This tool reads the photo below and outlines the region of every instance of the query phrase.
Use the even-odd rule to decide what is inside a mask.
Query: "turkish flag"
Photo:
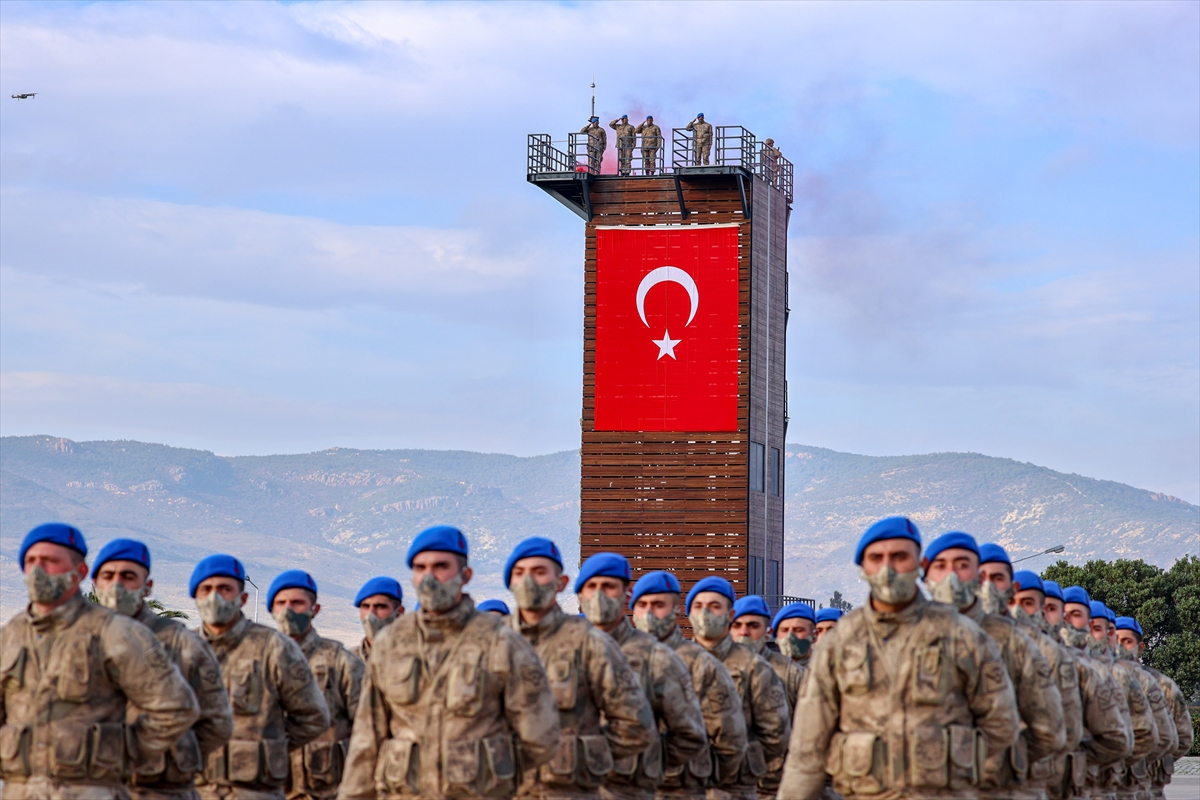
[[[669,228],[628,227],[596,229],[596,299],[594,431],[737,431],[738,379],[738,225],[716,225]]]

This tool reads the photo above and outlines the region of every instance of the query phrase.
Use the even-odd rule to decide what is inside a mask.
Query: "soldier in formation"
[[[605,130],[600,124],[598,116],[592,116],[588,124],[581,128],[580,133],[587,134],[587,148],[589,172],[596,174],[600,174],[603,157],[607,146],[607,136]]]
[[[794,602],[783,607],[775,616],[771,624],[775,640],[782,654],[790,658],[799,665],[806,668],[810,657],[815,629],[815,615],[811,606],[802,602]]]
[[[398,580],[386,576],[378,576],[369,580],[361,587],[354,600],[354,605],[358,608],[364,633],[363,640],[350,651],[365,664],[369,660],[374,638],[382,629],[393,622],[405,612],[403,604],[403,591]]]
[[[479,611],[488,613],[498,617],[506,617],[510,616],[510,609],[503,601],[491,599],[480,603],[477,607]]]
[[[658,156],[663,143],[661,130],[655,122],[653,116],[647,116],[645,120],[635,128],[635,133],[641,136],[642,167],[644,175],[653,175],[657,173]]]
[[[734,641],[749,648],[768,662],[775,671],[783,685],[787,696],[790,720],[805,669],[802,663],[767,645],[773,628],[769,605],[762,596],[750,595],[739,599],[734,605],[731,632]]]
[[[813,636],[814,643],[819,643],[824,635],[836,627],[844,612],[838,608],[829,607],[820,609],[816,612],[814,619],[815,625]]]
[[[713,137],[713,128],[711,124],[705,121],[703,112],[699,114],[685,126],[687,130],[693,131],[693,165],[709,165]]]
[[[618,154],[618,174],[622,176],[630,176],[632,169],[632,157],[636,139],[634,126],[630,124],[627,115],[623,115],[610,123],[609,127],[615,131],[617,137],[616,142]]]

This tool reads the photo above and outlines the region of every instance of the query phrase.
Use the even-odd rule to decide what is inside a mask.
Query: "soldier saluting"
[[[587,147],[589,171],[595,174],[600,174],[603,157],[607,146],[607,135],[604,129],[600,124],[598,117],[592,116],[587,124],[579,132],[588,135]]]
[[[687,124],[686,129],[694,132],[693,141],[693,165],[708,165],[713,137],[713,126],[704,120],[704,113],[698,113],[696,118]]]
[[[4,796],[13,800],[121,800],[128,796],[124,784],[131,770],[128,753],[131,748],[146,762],[160,757],[190,729],[200,715],[196,697],[149,628],[133,619],[86,600],[79,586],[88,573],[86,540],[77,528],[61,523],[48,523],[30,530],[18,551],[31,604],[0,628],[0,777],[4,782]],[[126,722],[130,704],[142,710],[132,725]]]
[[[628,115],[623,115],[610,123],[610,128],[614,129],[617,135],[618,165],[618,174],[622,176],[629,176],[631,172],[632,155],[635,143],[635,128],[628,122]]]
[[[642,167],[644,175],[656,175],[658,160],[658,153],[662,145],[662,135],[660,127],[655,124],[653,116],[647,116],[645,120],[635,128],[635,133],[641,136]]]

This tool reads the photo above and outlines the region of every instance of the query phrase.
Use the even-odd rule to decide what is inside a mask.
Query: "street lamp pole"
[[[1063,553],[1065,550],[1065,545],[1059,544],[1033,555],[1013,560],[1014,564],[1023,561],[1049,554],[1054,554]]]
[[[255,588],[254,611],[254,622],[258,623],[258,611],[259,587],[251,580],[247,573],[246,582]]]

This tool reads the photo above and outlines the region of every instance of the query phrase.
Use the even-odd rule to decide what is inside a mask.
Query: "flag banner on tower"
[[[598,431],[733,431],[738,429],[738,225],[666,227],[598,227],[596,231],[596,289],[594,429]]]

